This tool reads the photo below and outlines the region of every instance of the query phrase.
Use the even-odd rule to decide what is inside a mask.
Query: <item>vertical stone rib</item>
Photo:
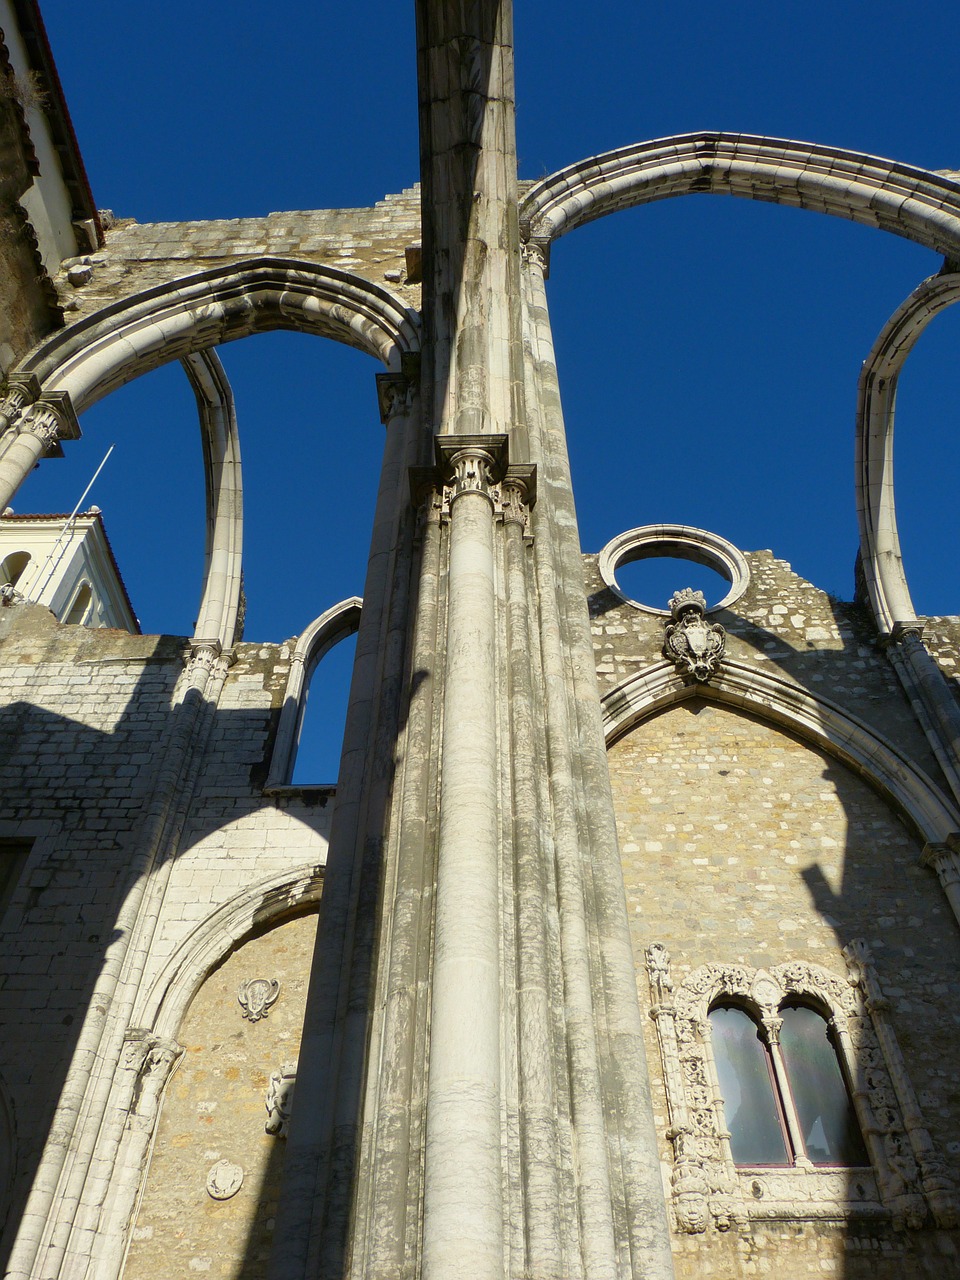
[[[405,737],[418,748],[404,753],[392,826],[397,842],[396,871],[383,896],[393,907],[385,921],[384,960],[376,1004],[383,1007],[383,1027],[371,1045],[371,1090],[375,1092],[369,1133],[365,1133],[359,1182],[368,1191],[359,1211],[368,1226],[358,1236],[353,1273],[372,1277],[400,1273],[406,1257],[411,1256],[410,1221],[419,1233],[421,1116],[423,1101],[423,1035],[429,966],[430,908],[434,863],[425,853],[435,845],[436,797],[431,768],[434,741],[434,696],[438,625],[438,586],[440,563],[440,525],[438,516],[424,521]]]
[[[538,521],[549,515],[551,524],[536,544],[552,782],[554,798],[564,975],[567,993],[567,1027],[579,1173],[580,1208],[584,1272],[590,1277],[628,1273],[646,1280],[672,1276],[673,1269],[647,1078],[645,1055],[594,666],[567,452],[540,255],[532,248],[525,273],[540,420],[530,419],[540,471]]]
[[[544,865],[552,844],[540,837],[545,828],[535,754],[542,740],[542,728],[535,713],[532,654],[537,651],[530,634],[529,583],[526,571],[523,521],[504,514],[505,541],[509,727],[512,746],[512,816],[516,890],[517,1054],[519,1064],[520,1144],[524,1212],[525,1268],[539,1268],[545,1274],[566,1275],[560,1207],[557,1089],[553,1071],[553,1033],[549,963],[550,945],[546,917],[551,889]]]

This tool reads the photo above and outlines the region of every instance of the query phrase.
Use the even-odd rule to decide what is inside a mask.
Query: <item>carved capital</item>
[[[960,884],[960,853],[948,843],[927,843],[924,847],[921,857],[921,865],[932,868],[936,872],[944,889],[951,885]]]
[[[435,444],[438,464],[447,492],[447,500],[451,507],[458,498],[470,493],[481,493],[495,505],[498,496],[495,487],[506,470],[507,456],[507,437],[502,434],[477,434],[473,435],[453,435],[437,437]]]
[[[80,439],[80,426],[69,393],[60,391],[46,393],[30,405],[22,414],[17,424],[20,434],[31,435],[42,443],[45,452],[58,453],[60,441]]]
[[[688,587],[673,594],[669,602],[672,618],[665,628],[663,655],[673,661],[683,675],[701,683],[709,680],[718,670],[725,651],[725,630],[720,624],[706,622],[706,601],[703,593]]]
[[[916,619],[904,621],[898,621],[894,623],[889,639],[889,644],[914,644],[923,640],[924,623]]]
[[[413,381],[403,373],[381,373],[376,376],[377,392],[381,421],[386,426],[393,417],[407,413],[412,407],[415,389]]]
[[[488,499],[497,519],[506,523],[516,523],[526,530],[536,494],[536,466],[532,464],[508,465],[508,439],[506,435],[439,436],[435,442],[437,465],[432,468],[415,467],[410,469],[411,498],[422,523],[445,522],[457,498],[470,493],[479,493]]]
[[[521,243],[521,258],[523,265],[537,269],[547,278],[549,274],[550,245],[548,240],[536,240],[532,239]]]
[[[22,377],[11,378],[6,382],[0,395],[0,433],[13,425],[26,406],[32,404],[40,395],[40,383],[35,375],[29,374]]]
[[[499,487],[499,493],[494,495],[494,504],[499,518],[506,524],[517,524],[525,533],[529,523],[529,515],[535,500],[536,482],[536,466],[532,464],[520,464],[508,467]]]

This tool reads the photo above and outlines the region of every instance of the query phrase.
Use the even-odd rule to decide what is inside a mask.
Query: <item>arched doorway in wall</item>
[[[205,1274],[213,1280],[258,1280],[265,1277],[285,1151],[285,1118],[291,1104],[317,918],[315,913],[290,918],[244,942],[207,976],[193,998],[177,1033],[184,1052],[166,1088],[123,1274],[126,1280],[148,1280],[155,1276]]]

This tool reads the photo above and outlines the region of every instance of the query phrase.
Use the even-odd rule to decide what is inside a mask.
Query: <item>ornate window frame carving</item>
[[[674,988],[668,951],[659,943],[647,948],[646,961],[665,1082],[674,1159],[671,1199],[678,1229],[688,1233],[703,1232],[711,1221],[720,1230],[746,1225],[751,1219],[824,1219],[874,1215],[892,1218],[895,1227],[919,1228],[930,1214],[938,1227],[952,1227],[960,1221],[956,1193],[923,1121],[866,944],[857,940],[843,950],[848,972],[843,978],[816,964],[796,960],[760,970],[737,964],[702,965]],[[746,1008],[775,1038],[782,1004],[804,1002],[824,1013],[835,1034],[838,1053],[871,1162],[871,1168],[823,1168],[804,1161],[781,1168],[740,1168],[733,1162],[711,1042],[709,1009],[726,998]]]

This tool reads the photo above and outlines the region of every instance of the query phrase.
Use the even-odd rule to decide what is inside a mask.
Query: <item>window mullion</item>
[[[779,1038],[782,1019],[771,1015],[760,1015],[766,1038],[766,1044],[773,1073],[775,1088],[780,1104],[782,1116],[786,1127],[789,1147],[793,1155],[794,1164],[798,1167],[813,1168],[812,1164],[806,1156],[801,1126],[791,1090]]]

